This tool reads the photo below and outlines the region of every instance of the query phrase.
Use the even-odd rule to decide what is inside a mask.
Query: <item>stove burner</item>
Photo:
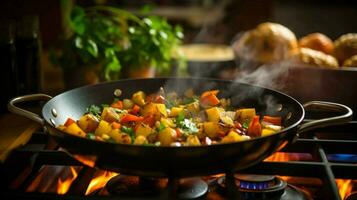
[[[237,174],[235,175],[234,175],[238,183],[239,184],[237,184],[240,189],[253,190],[264,190],[273,187],[275,183],[275,177],[273,176],[266,176],[260,175],[262,176],[256,175],[241,175]]]
[[[311,199],[305,193],[294,187],[289,185],[283,180],[279,178],[274,176],[252,175],[247,175],[235,174],[234,177],[237,188],[241,195],[242,200],[257,199],[263,200],[265,199],[288,200],[292,199],[297,200],[302,200]],[[226,181],[226,177],[219,177],[217,182],[226,194],[227,192]]]
[[[171,180],[164,179],[133,176],[119,175],[109,180],[105,187],[105,189],[110,195],[114,195],[120,197],[134,197],[138,198],[167,199],[199,199],[204,197],[208,191],[208,186],[206,182],[202,180],[197,178],[183,179],[180,180],[176,179]]]
[[[348,163],[357,163],[357,155],[353,154],[328,154],[327,157],[329,161],[339,162]]]

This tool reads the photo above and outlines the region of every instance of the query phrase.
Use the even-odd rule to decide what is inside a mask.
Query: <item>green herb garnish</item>
[[[88,139],[95,140],[95,134],[93,133],[87,133],[87,135],[86,135]]]
[[[89,113],[94,115],[95,116],[99,119],[100,119],[101,112],[101,108],[95,105],[92,105],[86,108],[86,113]]]
[[[249,125],[249,121],[248,123],[247,121],[243,123],[242,126],[243,128],[248,129]]]
[[[186,137],[191,134],[195,134],[198,133],[198,128],[197,128],[195,123],[191,120],[193,119],[186,119],[183,113],[181,113],[177,116],[176,121],[176,123],[177,127],[181,129],[184,136],[186,136]]]
[[[159,127],[157,129],[158,133],[159,132],[165,129],[166,128],[164,124],[162,123],[160,123]]]

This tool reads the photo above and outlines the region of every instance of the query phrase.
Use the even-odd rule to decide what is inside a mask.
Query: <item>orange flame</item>
[[[294,153],[276,152],[269,157],[264,160],[264,161],[277,162],[297,161],[302,160],[306,160],[311,159],[309,154]]]
[[[345,199],[345,197],[347,197],[352,191],[352,187],[353,185],[351,180],[337,179],[336,178],[337,187],[338,185],[339,192],[341,199]]]
[[[119,175],[118,174],[114,172],[104,171],[99,171],[100,173],[92,179],[86,191],[86,195],[87,195],[100,188],[104,187],[107,182],[113,177],[117,175]]]
[[[75,180],[78,175],[78,174],[74,168],[75,167],[70,167],[71,175],[67,177],[63,182],[60,177],[58,180],[57,187],[57,193],[59,194],[63,194],[67,193],[68,189],[69,191],[70,186],[74,180]]]
[[[265,159],[265,161],[278,162],[282,162],[289,161],[290,159],[289,154],[281,152],[277,152],[273,154],[269,157]]]

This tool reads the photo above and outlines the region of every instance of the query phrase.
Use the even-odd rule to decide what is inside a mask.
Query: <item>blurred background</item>
[[[84,82],[70,84],[72,80],[63,76],[65,68],[54,64],[50,60],[51,50],[60,51],[63,46],[63,40],[71,34],[71,26],[69,20],[73,7],[78,5],[84,8],[101,5],[110,6],[128,11],[141,18],[148,14],[165,17],[172,26],[180,25],[184,36],[180,45],[195,44],[216,44],[230,47],[237,38],[245,31],[255,28],[258,24],[269,21],[279,23],[287,27],[299,38],[314,32],[322,33],[334,40],[346,33],[357,32],[357,2],[352,0],[292,0],[288,1],[278,0],[161,0],[154,1],[142,0],[53,0],[49,1],[31,0],[24,1],[18,0],[3,0],[0,7],[1,63],[3,71],[1,75],[1,85],[3,93],[1,101],[4,106],[9,98],[18,95],[41,92],[54,95],[79,85],[95,83],[106,80],[97,77],[95,73],[80,72],[83,76],[76,76],[75,80],[85,78]],[[212,73],[203,75],[216,78],[235,79],[234,69],[237,65],[236,59],[231,58],[229,52],[225,60],[235,60],[235,62],[228,62],[229,68],[225,73],[224,68],[220,68],[217,76],[212,76]],[[180,73],[174,63],[166,73],[154,72],[154,76],[169,76],[174,75],[195,76],[201,74],[202,68],[193,69]],[[188,56],[185,61],[190,65],[190,59],[195,59]],[[121,75],[116,78],[128,78],[128,76]],[[124,71],[127,66],[121,66]]]

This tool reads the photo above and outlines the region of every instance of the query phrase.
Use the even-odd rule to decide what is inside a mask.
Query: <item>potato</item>
[[[66,127],[66,129],[65,127],[63,131],[70,134],[77,136],[84,137],[86,136],[86,134],[76,123],[72,123],[72,124]]]
[[[121,133],[120,136],[120,142],[118,143],[127,144],[131,144],[132,143],[132,139],[131,138],[128,134],[124,133]]]
[[[193,135],[189,135],[187,138],[186,142],[188,146],[199,146],[201,145],[200,141],[197,136]]]
[[[254,108],[247,108],[243,109],[239,109],[236,111],[236,115],[237,119],[240,123],[243,123],[252,121],[253,118],[256,114],[256,112]]]
[[[220,130],[220,128],[218,124],[218,122],[204,122],[203,125],[204,133],[209,137],[213,139],[214,138],[218,137],[219,134],[218,134]]]
[[[83,131],[88,132],[94,132],[97,127],[99,123],[98,119],[92,114],[86,114],[79,119],[78,124],[78,125]]]
[[[143,107],[144,108],[140,110],[140,114],[144,116],[147,116],[152,114],[153,115],[157,114],[158,113],[156,105],[153,103],[149,103],[147,104]]]
[[[165,146],[169,146],[172,142],[175,142],[177,135],[175,130],[171,128],[168,127],[159,132],[158,136],[159,142],[160,140],[161,145]]]
[[[145,136],[140,135],[136,137],[134,143],[134,144],[139,145],[148,144],[148,141]]]
[[[169,127],[173,128],[177,126],[175,124],[171,119],[167,118],[161,118],[160,121],[165,127]]]
[[[103,120],[102,119],[99,123],[99,124],[96,130],[95,131],[95,135],[100,136],[104,134],[108,134],[112,129],[110,124],[107,122]]]
[[[106,134],[111,137],[114,141],[118,143],[123,143],[121,142],[122,140],[122,134],[119,129],[114,129],[112,130],[107,133]]]
[[[263,130],[262,128],[261,136],[265,136],[270,135],[275,133],[276,131],[270,129],[264,128]]]
[[[175,117],[179,115],[183,110],[183,108],[181,107],[172,107],[169,115],[171,117]]]
[[[135,93],[134,93],[132,97],[132,101],[136,104],[140,106],[144,106],[145,104],[145,100],[146,96],[144,92],[143,91],[139,91]]]
[[[152,133],[153,133],[153,129],[148,126],[145,124],[141,123],[138,127],[135,132],[135,134],[137,137],[140,136],[144,136],[146,137]]]
[[[134,106],[134,102],[132,100],[128,99],[123,99],[123,108],[126,109],[130,109]]]
[[[158,111],[165,117],[167,117],[167,113],[165,104],[155,103],[155,105]]]
[[[216,107],[211,107],[213,108],[206,109],[206,113],[208,118],[208,121],[213,122],[219,122],[220,118],[220,110]]]
[[[198,113],[200,109],[199,102],[193,102],[191,103],[186,105],[186,109],[191,113],[196,114]]]
[[[242,141],[250,139],[250,137],[248,136],[243,135],[239,135],[239,134],[233,131],[231,131],[224,137],[223,138],[221,142],[224,143],[228,143]]]
[[[106,121],[110,123],[113,122],[119,121],[120,117],[119,114],[116,113],[114,108],[110,107],[106,107],[105,109],[104,107],[101,117],[101,119]]]

